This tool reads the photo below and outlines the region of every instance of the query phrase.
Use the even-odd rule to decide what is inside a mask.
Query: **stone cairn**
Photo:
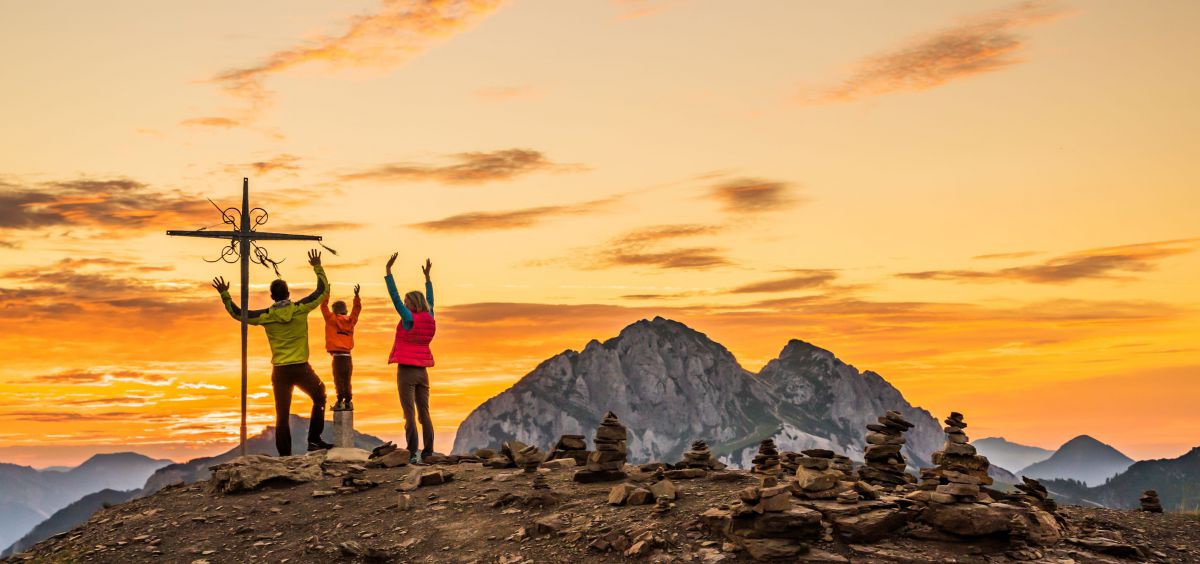
[[[1161,504],[1156,490],[1145,490],[1139,500],[1140,502],[1140,509],[1145,512],[1160,513],[1164,512]]]
[[[823,531],[820,512],[793,505],[789,484],[780,484],[775,476],[765,475],[760,486],[749,487],[737,492],[740,504],[732,509],[718,507],[707,510],[701,515],[701,519],[710,530],[724,536],[745,550],[756,560],[788,558],[808,552],[810,542],[820,538]]]
[[[834,467],[835,455],[832,451],[825,449],[810,449],[802,451],[801,455],[793,458],[797,466],[795,474],[796,481],[791,484],[792,491],[796,496],[808,499],[833,499],[853,488],[853,483],[846,474]]]
[[[864,453],[864,466],[859,469],[859,479],[873,485],[892,488],[909,483],[912,479],[905,470],[907,463],[901,451],[906,441],[902,434],[915,426],[903,418],[899,412],[888,410],[883,417],[877,417],[877,423],[867,425],[868,432],[865,438],[867,443]]]
[[[940,503],[969,502],[986,500],[988,496],[980,488],[994,483],[988,474],[989,462],[986,457],[977,454],[975,447],[969,444],[968,438],[964,431],[966,424],[961,413],[953,412],[944,420],[946,439],[942,450],[933,453],[932,458],[937,467],[921,469],[921,490],[932,491],[930,499]]]
[[[717,470],[724,469],[725,465],[717,460],[713,455],[707,444],[704,440],[696,440],[692,444],[690,449],[684,453],[682,461],[675,466],[679,469],[694,468],[709,470]]]
[[[514,453],[513,462],[527,473],[531,473],[536,472],[539,464],[544,461],[545,457],[535,445],[528,445]]]
[[[531,487],[536,490],[546,490],[550,489],[550,481],[546,479],[546,475],[540,472],[534,472],[533,477],[533,481],[529,483]]]
[[[1051,513],[1057,512],[1057,503],[1050,497],[1047,489],[1034,479],[1022,476],[1023,483],[1017,484],[1014,487],[1019,493],[1020,500],[1030,505],[1036,506]]]
[[[574,459],[577,465],[582,466],[586,465],[590,452],[587,450],[585,437],[581,435],[566,434],[568,435],[562,435],[552,450],[548,460],[552,460],[569,458]]]
[[[768,438],[760,442],[758,451],[752,462],[753,465],[752,472],[755,473],[773,476],[779,475],[782,471],[779,453],[772,438]]]
[[[607,412],[598,428],[594,439],[595,449],[588,457],[585,469],[578,472],[574,475],[574,480],[583,483],[620,480],[625,478],[626,474],[623,470],[627,457],[627,429],[612,412]]]

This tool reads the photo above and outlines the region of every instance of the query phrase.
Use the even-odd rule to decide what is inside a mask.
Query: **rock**
[[[826,470],[822,471],[799,467],[796,473],[796,483],[798,487],[807,492],[816,492],[830,489],[837,485],[843,476],[840,472],[833,470]]]
[[[402,491],[411,491],[421,487],[443,484],[453,479],[454,475],[453,473],[440,469],[415,469],[406,478],[402,483],[399,489]]]
[[[326,451],[325,461],[332,463],[365,463],[369,461],[371,453],[363,449],[342,447],[336,447]]]
[[[667,479],[663,479],[651,485],[650,490],[656,500],[658,499],[675,500],[678,496],[678,491],[674,483]]]
[[[210,467],[212,474],[209,484],[210,491],[227,494],[254,490],[266,483],[282,481],[296,483],[301,483],[319,480],[324,477],[322,464],[325,459],[324,452],[315,452],[303,456],[273,457],[261,455],[250,455],[236,458],[226,463]]]
[[[703,469],[699,468],[688,468],[684,469],[672,470],[665,472],[665,476],[670,479],[678,480],[702,478],[706,476],[707,472]]]
[[[557,458],[559,459],[548,460],[541,463],[539,467],[550,469],[552,470],[572,468],[577,466],[577,461],[572,458]]]
[[[920,520],[930,524],[942,531],[964,537],[976,537],[1007,532],[1012,516],[1021,512],[1019,507],[998,503],[987,505],[975,503],[931,503],[919,515]]]
[[[537,534],[546,534],[557,533],[570,527],[570,520],[567,515],[560,513],[553,513],[537,519],[534,522],[534,529]]]
[[[813,548],[807,553],[799,556],[795,561],[800,563],[813,564],[847,564],[851,561],[845,557],[835,553],[823,550]]]
[[[638,487],[630,492],[626,501],[627,504],[632,506],[649,504],[654,501],[654,497],[650,490]]]
[[[903,510],[896,508],[871,510],[857,515],[839,517],[833,520],[834,529],[840,539],[848,543],[872,543],[880,540],[902,527],[908,522]]]
[[[637,487],[628,483],[623,483],[615,486],[611,489],[607,501],[609,505],[625,505],[630,495]]]
[[[1141,510],[1147,512],[1158,513],[1162,513],[1163,509],[1156,490],[1145,490],[1139,500]]]
[[[408,465],[411,459],[411,453],[407,449],[399,448],[393,448],[390,452],[372,460],[371,463],[374,465],[387,468],[393,468]]]
[[[761,561],[785,559],[793,558],[809,550],[809,545],[789,539],[773,538],[740,538],[736,543],[742,548],[754,559]]]

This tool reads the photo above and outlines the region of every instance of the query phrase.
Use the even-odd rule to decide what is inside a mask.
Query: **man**
[[[325,322],[326,351],[332,356],[332,369],[337,399],[332,409],[336,411],[353,411],[351,379],[353,368],[351,353],[354,346],[354,330],[361,312],[360,285],[355,284],[354,289],[353,308],[348,314],[346,303],[340,300],[332,303],[332,312],[328,304],[330,297],[328,293],[321,303],[321,309]]]
[[[317,277],[317,287],[314,292],[297,302],[289,301],[290,293],[286,282],[281,279],[274,280],[269,287],[274,304],[267,309],[248,311],[248,324],[264,326],[272,352],[272,384],[275,402],[276,420],[276,445],[280,456],[288,456],[292,454],[289,418],[293,388],[297,387],[311,398],[313,404],[309,429],[307,451],[330,449],[334,446],[320,439],[323,430],[326,396],[325,387],[308,362],[309,356],[307,315],[321,304],[329,292],[329,284],[320,262],[320,253],[313,249],[307,255]],[[216,277],[212,285],[219,293],[228,313],[236,320],[241,320],[241,309],[234,304],[229,292],[229,284],[221,277]]]

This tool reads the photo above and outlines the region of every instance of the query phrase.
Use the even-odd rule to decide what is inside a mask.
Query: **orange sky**
[[[35,2],[13,5],[0,25],[4,96],[0,114],[0,298],[7,320],[0,328],[0,460],[40,466],[77,463],[96,451],[132,450],[181,460],[226,449],[237,436],[238,333],[206,281],[218,274],[236,280],[236,266],[203,262],[219,256],[220,241],[168,239],[162,231],[213,226],[220,218],[205,198],[235,206],[242,176],[250,177],[254,203],[270,209],[269,229],[321,233],[340,256],[325,256],[337,297],[361,282],[366,305],[358,335],[355,381],[359,429],[395,440],[403,433],[393,373],[385,363],[395,319],[381,278],[387,255],[398,250],[401,287],[420,287],[419,262],[432,257],[438,302],[437,367],[431,371],[438,445],[447,450],[459,420],[552,354],[612,336],[637,319],[659,315],[683,321],[729,347],[748,369],[758,369],[794,337],[828,348],[860,369],[876,371],[934,414],[963,410],[975,432],[1050,448],[1080,433],[1092,434],[1136,458],[1173,457],[1200,443],[1200,357],[1197,303],[1200,191],[1200,75],[1192,71],[1200,4],[1188,1],[1002,2],[765,2],[480,0],[277,2],[195,4]],[[272,421],[265,337],[252,328],[251,432]],[[302,243],[266,244],[297,293],[313,287]],[[251,307],[266,307],[270,270],[254,267]],[[320,316],[312,318],[313,351],[323,348]],[[314,365],[332,388],[326,355],[314,355]]]

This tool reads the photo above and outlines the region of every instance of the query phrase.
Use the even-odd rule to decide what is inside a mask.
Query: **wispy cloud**
[[[213,210],[207,202],[178,191],[155,191],[144,183],[125,178],[107,179],[82,178],[73,180],[46,182],[30,185],[0,181],[0,229],[34,229],[60,226],[103,227],[116,236],[135,235],[146,229],[161,226],[168,223],[192,222],[213,217]]]
[[[739,214],[748,214],[774,211],[788,207],[798,202],[799,198],[794,195],[792,187],[787,183],[783,182],[749,178],[742,178],[719,183],[711,188],[706,196],[720,203],[726,211]]]
[[[174,384],[175,378],[162,375],[125,370],[107,372],[84,370],[74,370],[38,376],[35,378],[39,381],[58,384],[102,386],[110,386],[115,383],[139,384],[155,387],[166,387]]]
[[[1198,238],[1192,238],[1109,247],[1086,250],[1055,257],[1039,263],[993,270],[935,270],[900,273],[898,277],[923,280],[972,281],[986,282],[1015,281],[1032,283],[1055,284],[1069,283],[1084,280],[1109,279],[1131,279],[1133,274],[1155,270],[1157,261],[1195,251]]]
[[[375,69],[392,69],[407,63],[436,44],[468,29],[499,8],[502,0],[383,0],[378,12],[351,18],[347,29],[341,34],[321,35],[269,54],[257,63],[224,71],[212,79],[226,91],[248,102],[250,106],[245,115],[234,118],[222,117],[209,117],[186,120],[197,125],[224,127],[243,125],[269,104],[272,95],[264,84],[270,76],[301,66],[317,63],[333,70],[370,68]]]
[[[692,224],[678,224],[644,227],[617,237],[601,248],[582,265],[586,268],[603,268],[623,266],[647,266],[665,269],[706,269],[732,264],[724,249],[712,246],[693,246],[664,249],[662,245],[680,239],[714,234],[720,230],[719,226]]]
[[[583,170],[580,165],[554,163],[538,150],[514,148],[493,151],[460,153],[449,156],[453,163],[444,165],[403,163],[386,164],[369,169],[340,175],[339,179],[343,181],[374,181],[431,180],[449,184],[480,184],[493,181],[508,180],[535,172],[573,172]]]
[[[231,173],[243,173],[248,170],[261,175],[276,171],[283,171],[288,172],[300,170],[301,166],[299,164],[301,158],[295,155],[284,153],[268,159],[246,163],[226,165],[225,170]]]
[[[411,227],[427,231],[464,232],[515,229],[533,226],[544,221],[561,217],[588,214],[602,210],[619,201],[621,197],[614,197],[575,204],[535,207],[495,212],[470,212],[451,216],[437,220],[412,224]]]
[[[795,290],[821,288],[827,286],[839,277],[837,271],[821,269],[799,269],[790,271],[790,275],[779,278],[746,284],[732,289],[731,293],[769,293],[786,292]]]
[[[805,103],[828,103],[845,102],[897,92],[928,90],[958,79],[998,70],[1023,61],[1017,54],[1027,46],[1017,30],[1065,16],[1066,12],[1058,8],[1051,2],[1033,0],[1019,3],[1002,10],[980,14],[934,33],[914,38],[894,49],[862,60],[840,84],[813,92],[801,93],[800,100]]]
[[[1016,252],[992,253],[977,255],[970,258],[978,260],[994,260],[1009,259],[1024,258],[1036,255],[1040,253],[1033,251],[1018,251]]]

